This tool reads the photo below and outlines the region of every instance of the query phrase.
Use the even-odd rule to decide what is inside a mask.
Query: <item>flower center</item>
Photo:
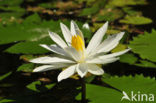
[[[72,36],[71,44],[73,48],[74,47],[77,51],[83,51],[85,47],[84,44],[83,40],[82,39],[79,35],[76,35]]]

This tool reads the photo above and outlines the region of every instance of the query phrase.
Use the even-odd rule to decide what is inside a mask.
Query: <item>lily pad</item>
[[[100,103],[104,101],[108,103],[119,103],[120,101],[120,99],[122,95],[120,92],[109,88],[104,87],[91,84],[87,84],[86,86],[86,90],[87,94],[86,92],[87,98],[90,102],[88,103]],[[76,98],[77,100],[81,100],[81,92]]]
[[[142,75],[137,75],[133,77],[131,76],[125,76],[119,77],[117,76],[109,78],[103,78],[102,80],[106,83],[112,86],[113,87],[125,92],[130,96],[130,100],[131,98],[131,94],[132,92],[136,94],[147,94],[149,97],[149,93],[150,94],[156,95],[156,83],[155,78],[145,77]],[[129,103],[131,101],[127,102]]]
[[[156,37],[155,33],[156,35],[156,30],[153,29],[151,33],[145,32],[144,35],[139,35],[138,37],[134,37],[132,42],[131,40],[129,46],[131,47],[133,52],[139,54],[142,59],[147,59],[151,61],[156,62],[156,51],[155,53],[156,49],[155,47],[156,43]]]
[[[131,24],[137,25],[140,25],[152,23],[152,20],[149,18],[141,16],[126,16],[126,17],[118,22],[122,23]]]
[[[30,72],[32,72],[34,68],[34,64],[30,63],[26,64],[22,64],[22,65],[18,67],[17,71]]]

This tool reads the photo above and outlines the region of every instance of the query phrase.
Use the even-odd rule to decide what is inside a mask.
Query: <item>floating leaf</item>
[[[53,88],[55,85],[55,83],[51,84],[48,84],[44,86],[48,89],[49,89]]]
[[[155,68],[156,68],[156,64],[155,64],[152,62],[144,60],[138,59],[134,54],[130,54],[129,53],[125,54],[121,56],[120,57],[120,62],[124,63],[128,63],[128,64],[142,67]]]
[[[11,101],[11,103],[15,101],[16,100],[8,99],[2,99],[1,101],[0,99],[0,103],[10,103]]]
[[[120,56],[120,62],[131,64],[133,64],[137,62],[138,58],[133,55],[133,54],[126,53],[126,54]]]
[[[119,30],[112,29],[108,29],[106,33],[109,34],[116,34],[120,32]]]
[[[156,37],[155,33],[156,35],[156,30],[152,30],[152,31],[151,33],[145,32],[144,35],[139,35],[138,37],[134,37],[133,40],[134,41],[131,41],[129,46],[131,47],[133,52],[139,54],[142,59],[147,59],[151,61],[156,62],[156,51],[155,53],[156,49],[155,47],[156,43]]]
[[[32,72],[34,68],[34,64],[33,63],[30,63],[26,64],[22,64],[22,65],[18,67],[17,71],[30,72]]]
[[[85,2],[87,5],[91,5],[96,1],[98,0],[80,0],[77,2],[81,3]]]
[[[147,4],[146,1],[147,0],[110,0],[109,5],[108,3],[108,7],[112,7],[116,6],[119,7],[123,7],[129,5],[140,5]]]
[[[23,23],[27,24],[31,23],[30,24],[36,23],[40,23],[41,21],[41,20],[40,16],[36,13],[32,15],[27,17],[24,21]]]
[[[114,87],[115,88],[120,89],[118,90],[125,91],[128,95],[132,95],[131,94],[132,91],[137,94],[138,94],[139,91],[141,95],[142,94],[148,94],[146,95],[152,94],[156,95],[156,83],[155,78],[145,77],[142,75],[137,75],[133,77],[132,76],[128,76],[118,77],[117,76],[109,78],[103,78],[102,80],[106,83]],[[121,100],[121,97],[120,98]]]
[[[9,7],[4,6],[0,6],[0,10],[1,9],[5,11],[16,12],[20,13],[21,12],[25,12],[25,9],[22,8],[18,6],[7,6]]]
[[[104,87],[94,85],[90,84],[87,84],[87,91],[86,96],[87,94],[87,100],[88,98],[90,102],[88,103],[101,103],[99,102],[104,101],[108,103],[120,103],[123,96],[122,91],[124,91],[129,95],[131,96],[131,92],[133,92],[137,94],[139,93],[142,94],[147,94],[147,95],[151,94],[155,95],[156,94],[156,90],[155,86],[156,86],[155,78],[145,77],[142,75],[136,75],[135,77],[129,76],[117,77],[117,76],[109,78],[107,78],[103,77],[102,80],[106,83],[113,87],[115,89]],[[125,100],[123,100],[124,103],[128,103],[131,101]],[[76,98],[79,100],[80,100],[80,93]],[[131,97],[130,98],[131,100]]]
[[[111,51],[112,53],[121,51],[126,49],[127,47],[127,46],[123,44],[119,44]]]
[[[29,54],[40,54],[49,52],[51,52],[46,49],[40,46],[39,44],[48,44],[46,45],[50,44],[49,45],[53,43],[51,39],[49,37],[45,37],[47,38],[44,38],[38,41],[34,41],[30,42],[32,41],[28,42],[21,42],[14,45],[8,49],[7,48],[6,52],[18,54],[18,53]]]
[[[141,15],[141,12],[140,11],[136,11],[131,7],[124,7],[122,8],[125,13],[128,13],[126,14],[132,16]]]
[[[26,87],[31,90],[38,92],[40,91],[36,88],[36,85],[41,85],[41,82],[39,81],[36,81],[32,82],[32,83],[27,85]]]
[[[113,21],[118,19],[122,17],[123,16],[124,16],[123,12],[119,9],[104,9],[99,11],[101,12],[97,15],[97,19],[95,20],[100,21]]]
[[[32,55],[22,55],[21,57],[20,55],[20,59],[25,60],[23,61],[28,61],[36,57]]]
[[[28,54],[40,54],[49,52],[51,52],[40,46],[38,45],[41,44],[45,44],[49,45],[54,43],[53,42],[49,36],[48,32],[49,30],[58,33],[62,38],[60,26],[60,21],[46,21],[40,22],[40,21],[39,17],[35,14],[36,15],[32,15],[30,18],[26,19],[27,22],[22,23],[24,24],[18,24],[14,26],[2,27],[2,31],[0,31],[1,34],[2,32],[2,35],[0,35],[0,44],[3,44],[18,41],[22,41],[18,43],[7,49],[6,51],[10,53],[14,53],[19,54],[19,53]],[[83,29],[81,29],[82,27],[82,23],[78,22],[78,24],[80,28],[84,33],[84,38],[88,40],[91,36],[89,33],[89,30]],[[64,23],[69,25],[70,22],[69,21],[65,21]],[[39,20],[35,20],[36,16],[38,19]],[[18,28],[18,31],[13,29],[15,29]],[[13,32],[10,32],[11,31]]]
[[[1,0],[0,3],[0,5],[2,5],[15,6],[19,5],[24,1],[22,0]]]
[[[141,16],[126,16],[124,19],[120,20],[120,23],[132,24],[136,25],[140,25],[152,23],[152,20],[149,18],[148,18]]]
[[[80,14],[80,16],[85,16],[92,15],[98,12],[99,8],[97,5],[93,5],[95,6],[88,8],[84,8]]]
[[[9,72],[5,74],[0,76],[0,81],[4,79],[13,73],[11,72]]]
[[[136,63],[135,65],[138,66],[151,68],[156,68],[156,64],[152,62],[144,60],[139,60],[140,63]]]
[[[102,103],[100,102],[105,101],[107,103],[120,103],[120,100],[122,96],[122,94],[118,91],[108,88],[100,86],[89,84],[87,84],[86,87],[86,92],[87,100],[88,98],[90,102],[88,103]],[[81,94],[80,94],[76,97],[79,101],[81,98]]]

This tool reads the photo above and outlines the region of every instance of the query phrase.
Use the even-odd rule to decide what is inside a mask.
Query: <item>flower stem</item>
[[[81,78],[81,93],[82,91],[81,97],[81,101],[82,103],[86,103],[86,86],[84,78]]]

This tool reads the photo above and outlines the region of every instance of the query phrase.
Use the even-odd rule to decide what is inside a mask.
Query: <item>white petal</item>
[[[96,58],[95,59],[87,60],[86,63],[100,64],[106,64],[114,62],[120,59],[118,58],[110,58],[106,59]]]
[[[90,41],[87,47],[87,54],[88,54],[94,50],[95,50],[95,49],[101,42],[106,31],[108,26],[108,22],[106,22],[94,35]]]
[[[86,29],[90,30],[89,24],[87,23],[85,23],[85,25],[84,23],[82,27]]]
[[[51,65],[42,65],[44,66],[40,66],[34,69],[33,72],[41,72],[49,70],[53,68],[53,66]]]
[[[46,48],[46,49],[58,54],[65,56],[69,56],[68,55],[64,50],[65,49],[63,49],[58,46],[54,44],[55,45],[51,45],[49,46],[44,44],[40,44],[40,46],[44,47],[42,48]]]
[[[99,58],[104,59],[113,58],[117,56],[121,56],[120,55],[124,54],[130,50],[131,49],[127,49],[119,52],[116,52],[114,53],[101,56],[99,56]]]
[[[112,35],[113,36],[110,36],[99,45],[96,50],[97,50],[97,53],[104,52],[109,52],[110,51],[117,46],[121,38],[123,37],[124,33],[125,32],[120,32],[120,33]]]
[[[82,39],[84,42],[84,37],[81,31],[76,23],[72,20],[71,23],[71,31],[72,35],[79,35]]]
[[[66,27],[67,26],[62,23],[60,23],[61,29],[64,37],[67,43],[70,44],[71,42],[72,35],[68,28]]]
[[[66,47],[65,50],[72,58],[76,61],[80,60],[81,56],[80,54],[75,48],[71,47]]]
[[[30,62],[34,63],[47,64],[61,63],[76,63],[74,61],[64,58],[56,57],[52,57],[44,56],[46,57],[41,57],[34,59],[30,60]]]
[[[51,32],[49,32],[49,34],[52,40],[58,44],[56,45],[58,45],[63,48],[67,47],[66,43],[62,40],[60,36],[55,33]]]
[[[61,64],[57,65],[45,65],[37,67],[32,71],[34,72],[42,72],[55,69],[61,68],[69,66],[69,64]]]
[[[75,72],[76,66],[78,65],[73,65],[69,67],[61,72],[58,76],[58,82],[59,82],[64,79],[66,79],[73,75]]]
[[[80,77],[83,78],[86,74],[88,70],[88,65],[85,63],[82,63],[78,64],[78,65],[76,69],[77,72]]]
[[[100,75],[104,74],[104,73],[103,69],[98,66],[95,64],[88,64],[88,72],[90,72],[92,74],[96,75]]]
[[[71,21],[70,28],[72,35],[76,35],[75,26],[75,25],[74,21]]]

